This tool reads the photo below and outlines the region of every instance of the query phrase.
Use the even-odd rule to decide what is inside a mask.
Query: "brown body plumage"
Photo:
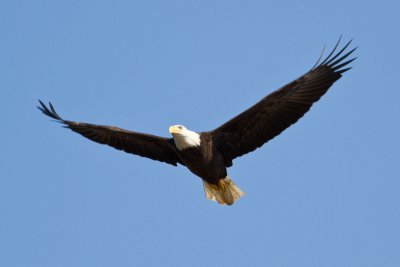
[[[212,137],[210,133],[201,133],[200,136],[201,144],[205,144],[200,146],[190,147],[179,151],[179,154],[184,164],[188,167],[191,172],[200,177],[204,180],[212,184],[217,184],[218,180],[225,178],[227,176],[227,172],[222,155],[216,148],[213,144]],[[207,166],[206,168],[203,166]]]
[[[254,150],[273,138],[301,118],[320,97],[326,93],[333,83],[341,77],[344,72],[350,69],[344,67],[355,59],[345,60],[355,49],[345,52],[350,42],[335,54],[339,41],[332,52],[320,64],[316,64],[310,71],[293,81],[263,98],[256,104],[219,127],[212,131],[199,133],[193,132],[180,125],[170,126],[170,132],[174,138],[167,138],[125,130],[119,128],[64,120],[58,115],[50,102],[48,107],[40,101],[39,109],[46,115],[64,124],[70,129],[93,141],[111,146],[123,151],[174,165],[180,164],[185,166],[193,173],[203,179],[205,191],[207,198],[217,201],[221,204],[226,204],[230,205],[243,194],[228,177],[226,168],[232,166],[232,160]]]

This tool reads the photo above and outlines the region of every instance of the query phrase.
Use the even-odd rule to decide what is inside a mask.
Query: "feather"
[[[350,69],[350,67],[346,68],[355,58],[344,61],[358,48],[355,48],[342,55],[351,43],[351,40],[342,48],[337,53],[341,37],[331,52],[320,64],[321,56],[318,60],[316,65],[311,70],[300,77],[268,95],[256,104],[230,120],[212,131],[209,132],[213,137],[214,142],[221,153],[227,167],[232,166],[232,160],[254,150],[262,145],[272,139],[301,118],[321,96],[325,94],[332,84],[340,78],[342,73]]]
[[[48,107],[39,99],[40,106],[37,107],[46,115],[58,122],[63,123],[65,127],[95,142],[107,145],[126,152],[177,166],[177,163],[184,164],[180,159],[172,138],[167,138],[141,133],[130,131],[115,127],[76,122],[65,120],[60,117],[55,110],[52,104],[50,102]]]

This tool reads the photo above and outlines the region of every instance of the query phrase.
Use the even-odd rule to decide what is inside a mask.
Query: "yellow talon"
[[[207,199],[213,200],[217,202],[222,205],[227,204],[227,205],[231,205],[235,202],[234,201],[241,197],[244,193],[237,187],[229,177],[227,177],[224,179],[219,180],[216,184],[212,184],[207,182],[203,180],[204,185],[204,189],[206,196]]]
[[[225,190],[227,187],[223,179],[219,180],[218,179],[217,185],[220,190]]]

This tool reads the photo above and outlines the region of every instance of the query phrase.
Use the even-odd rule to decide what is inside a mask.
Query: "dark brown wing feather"
[[[179,157],[172,138],[165,138],[126,130],[115,127],[76,122],[65,120],[60,117],[56,112],[51,103],[49,103],[49,108],[41,101],[39,100],[41,106],[37,106],[44,114],[66,125],[65,127],[95,142],[108,145],[120,150],[133,154],[171,164],[177,166],[177,163],[184,164]]]
[[[302,76],[270,94],[253,106],[214,130],[210,132],[217,147],[223,156],[226,166],[231,166],[233,159],[254,150],[273,138],[278,135],[287,128],[301,118],[320,97],[326,93],[333,83],[341,77],[344,72],[350,69],[344,67],[355,59],[345,60],[356,48],[355,48],[344,54],[344,52],[351,42],[349,42],[338,52],[334,55],[340,41],[340,38],[335,47],[325,60],[319,64],[319,60],[311,70]]]

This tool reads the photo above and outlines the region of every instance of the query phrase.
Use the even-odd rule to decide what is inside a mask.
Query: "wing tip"
[[[50,101],[48,104],[50,106],[46,106],[40,99],[38,99],[40,106],[37,106],[37,107],[42,113],[58,122],[64,123],[66,121],[60,117],[55,110],[53,105],[52,105]]]
[[[348,41],[338,52],[336,52],[340,44],[342,39],[342,35],[340,35],[339,39],[332,50],[325,59],[321,62],[322,54],[320,56],[317,62],[312,68],[312,70],[313,70],[320,67],[326,66],[330,68],[335,72],[339,74],[343,73],[348,70],[352,68],[350,67],[343,69],[342,68],[346,66],[358,58],[356,57],[352,58],[344,62],[343,61],[351,55],[354,51],[358,49],[358,46],[352,49],[348,52],[343,55],[342,55],[345,50],[346,52],[346,50],[352,42],[353,38]],[[325,46],[323,51],[324,53],[325,48]]]

